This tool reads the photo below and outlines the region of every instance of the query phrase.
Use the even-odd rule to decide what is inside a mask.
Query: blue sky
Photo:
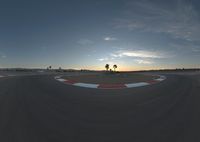
[[[0,1],[0,68],[13,67],[44,68],[50,65],[54,68],[62,67],[63,68],[74,68],[78,69],[82,68],[91,69],[104,69],[105,64],[109,63],[112,67],[113,63],[118,65],[119,70],[161,69],[168,68],[183,68],[200,67],[200,10],[200,2],[197,0],[108,0],[69,0],[65,1],[55,0],[14,1]]]

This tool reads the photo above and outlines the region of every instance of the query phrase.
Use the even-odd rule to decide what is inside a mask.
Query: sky
[[[105,69],[105,64],[109,64],[111,68],[116,63],[119,70],[136,70],[186,68],[200,68],[200,1],[196,0],[23,0],[0,0],[0,68],[14,68],[18,67],[27,68],[46,68],[51,65],[52,68],[79,69],[89,69],[100,70]]]

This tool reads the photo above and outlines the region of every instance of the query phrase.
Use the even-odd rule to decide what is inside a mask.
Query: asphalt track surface
[[[113,90],[90,89],[67,85],[56,81],[52,75],[41,75],[37,76],[27,76],[0,78],[0,142],[123,142],[200,142],[200,75],[187,76],[181,75],[168,75],[166,80],[155,85],[129,89]]]

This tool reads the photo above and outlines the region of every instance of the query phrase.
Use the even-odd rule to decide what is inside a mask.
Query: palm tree
[[[49,66],[50,71],[52,67],[53,66]]]
[[[109,64],[106,64],[105,67],[108,72],[109,66]]]
[[[114,66],[113,64],[114,71],[115,71],[117,67],[116,63]]]

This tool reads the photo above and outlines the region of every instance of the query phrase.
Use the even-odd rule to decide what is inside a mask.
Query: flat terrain
[[[199,74],[187,75],[177,75],[171,74],[167,75],[167,80],[155,85],[137,88],[117,90],[103,90],[83,88],[64,84],[59,82],[54,79],[54,75],[45,75],[21,76],[0,78],[0,142],[78,142],[82,141],[91,142],[176,142],[200,142],[200,136],[200,76]]]
[[[82,75],[70,76],[62,77],[68,80],[72,80],[76,82],[91,83],[101,84],[99,83],[109,84],[114,83],[112,84],[123,83],[131,83],[142,82],[149,81],[160,77],[156,76],[142,74],[134,73],[112,73],[114,74],[108,73],[100,73],[102,74]]]

